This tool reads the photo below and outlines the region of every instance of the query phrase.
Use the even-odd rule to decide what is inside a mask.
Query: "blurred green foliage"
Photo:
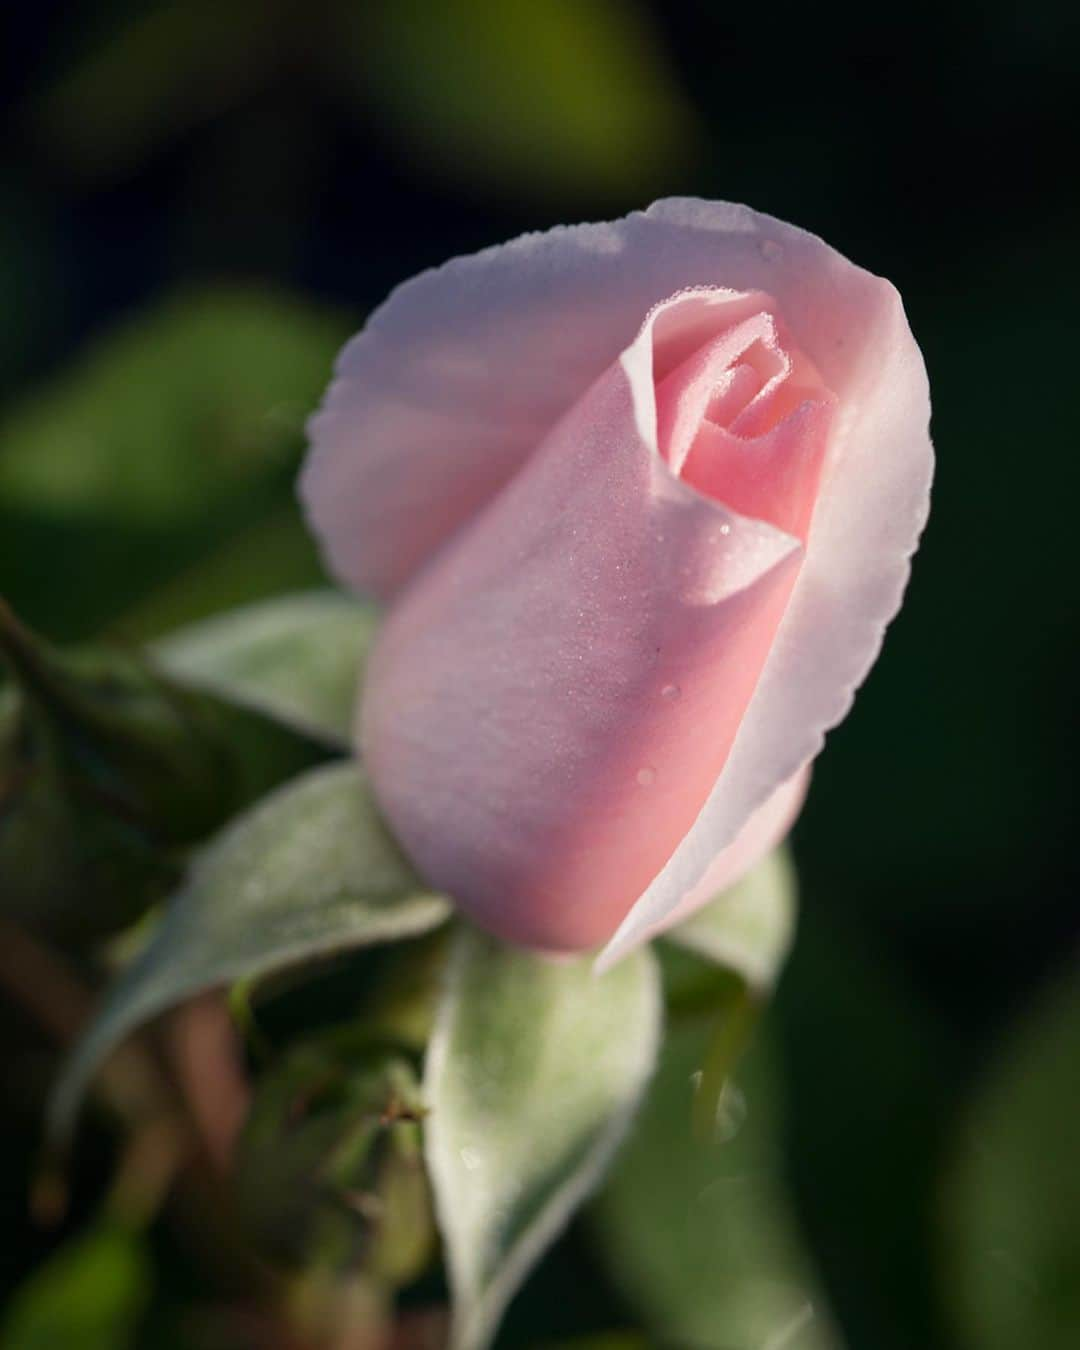
[[[1080,1168],[1077,1164],[1077,1120],[1080,1115],[1080,988],[1073,968],[1014,1028],[995,1063],[989,1065],[953,1146],[952,1163],[942,1198],[942,1238],[939,1251],[942,1301],[948,1306],[963,1344],[975,1350],[1066,1350],[1075,1345],[1080,1321]]]
[[[29,118],[45,145],[79,177],[114,177],[155,149],[261,91],[282,92],[299,68],[362,117],[374,114],[386,134],[416,156],[416,171],[455,176],[459,157],[470,158],[480,183],[532,196],[571,199],[584,188],[603,196],[673,184],[701,150],[696,124],[670,69],[646,9],[630,0],[407,0],[391,5],[360,5],[342,0],[311,6],[284,0],[243,0],[227,5],[162,0],[93,24],[29,108]]]
[[[695,1350],[761,1350],[762,1346],[781,1345],[787,1350],[835,1350],[840,1345],[803,1250],[785,1189],[779,1132],[780,1107],[765,1029],[728,1081],[708,1134],[692,1129],[695,1098],[712,1031],[708,1015],[677,1018],[668,1028],[658,1073],[611,1178],[594,1208],[599,1237],[628,1300],[639,1309],[658,1340]]]
[[[0,495],[6,506],[119,523],[132,519],[157,530],[234,499],[293,463],[304,421],[326,384],[330,360],[348,329],[343,321],[296,302],[254,290],[221,290],[174,296],[96,343],[72,374],[43,388],[6,416],[0,429]]]
[[[292,480],[299,457],[304,419],[316,404],[348,325],[336,315],[253,289],[220,288],[176,295],[97,341],[72,371],[39,387],[0,421],[0,567],[5,593],[14,606],[55,635],[85,636],[137,604],[152,608],[150,597],[182,575],[188,597],[201,589],[206,609],[317,575],[312,549],[292,504]],[[165,606],[163,625],[192,616],[190,600]],[[139,627],[154,627],[143,611]]]
[[[210,0],[114,5],[95,14],[59,63],[60,67],[30,102],[28,113],[46,145],[79,177],[115,174],[192,126],[228,108],[273,74],[282,59],[283,21],[295,7],[275,1],[245,0],[222,6]]]
[[[16,1294],[0,1325],[0,1342],[5,1350],[60,1350],[60,1346],[81,1350],[126,1350],[134,1345],[138,1322],[152,1294],[153,1271],[150,1257],[140,1236],[114,1222],[105,1219],[59,1249]]]
[[[397,4],[355,9],[360,65],[383,124],[417,154],[425,171],[456,176],[462,158],[470,159],[480,185],[502,186],[527,197],[570,199],[582,191],[619,200],[628,192],[656,190],[661,182],[674,186],[701,149],[696,124],[674,80],[647,14],[632,0],[551,0],[539,5],[529,0],[403,0]]]
[[[168,679],[134,654],[102,648],[61,652],[34,636],[0,601],[0,657],[12,676],[11,687],[0,690],[0,913],[63,943],[101,937],[126,927],[179,880],[184,852],[275,786],[330,757],[326,742],[259,710]]]

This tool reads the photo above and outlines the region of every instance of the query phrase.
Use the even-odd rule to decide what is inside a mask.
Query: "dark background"
[[[1072,783],[1075,763],[1078,221],[1074,141],[1080,34],[1074,6],[1011,3],[910,5],[895,11],[697,3],[522,4],[520,0],[364,5],[330,1],[111,3],[9,5],[1,91],[11,136],[0,188],[0,392],[0,587],[32,623],[63,639],[105,631],[140,636],[224,603],[318,579],[315,561],[287,512],[301,416],[320,389],[335,345],[394,284],[443,258],[558,222],[611,217],[671,192],[743,201],[809,228],[899,287],[930,371],[938,468],[932,517],[904,609],[849,720],[832,735],[794,839],[804,892],[801,934],[777,1002],[788,1099],[789,1166],[809,1246],[853,1348],[954,1346],[937,1266],[940,1179],[958,1122],[1009,1028],[1075,959],[1079,926]],[[125,516],[45,491],[35,500],[3,478],[4,457],[34,423],[36,403],[67,391],[118,323],[133,343],[176,294],[245,305],[244,334],[310,328],[310,375],[285,394],[283,448],[217,500],[193,498],[189,515],[134,502]],[[112,452],[116,411],[76,402],[58,435]],[[134,452],[151,463],[173,402],[142,391]],[[5,1169],[5,1227],[23,1225],[20,1166]],[[10,1158],[29,1158],[31,1123],[15,1111]],[[39,1237],[7,1252],[12,1280],[29,1264]],[[208,353],[181,351],[196,380]]]

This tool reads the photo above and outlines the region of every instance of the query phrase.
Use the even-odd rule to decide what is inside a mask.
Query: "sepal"
[[[365,1276],[387,1291],[408,1283],[421,1273],[435,1252],[435,1230],[420,1143],[423,1106],[413,1065],[399,1052],[372,1046],[343,1028],[307,1039],[284,1055],[258,1082],[251,1111],[238,1143],[236,1183],[240,1211],[257,1249],[283,1267]]]

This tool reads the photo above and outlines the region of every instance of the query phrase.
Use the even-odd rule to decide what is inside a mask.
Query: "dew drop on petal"
[[[644,766],[638,770],[636,778],[639,785],[645,787],[652,785],[655,781],[656,777],[656,769],[650,766]]]
[[[719,533],[724,536],[730,535],[731,531],[731,525],[725,521],[719,527]]]
[[[675,683],[669,683],[664,686],[661,691],[661,696],[665,701],[672,702],[676,701],[680,697],[681,691],[680,686]]]

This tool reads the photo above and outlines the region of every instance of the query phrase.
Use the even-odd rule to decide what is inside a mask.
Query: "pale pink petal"
[[[641,945],[687,919],[737,882],[786,837],[801,809],[809,786],[810,770],[807,766],[782,784],[750,817],[734,840],[715,857],[700,880],[680,901],[676,908],[651,930],[643,930],[636,939],[637,945]],[[600,972],[611,963],[606,955],[596,965]]]
[[[889,283],[851,265],[812,236],[770,220],[760,231],[777,250],[767,250],[777,275],[770,286],[788,326],[838,397],[838,408],[812,522],[805,559],[773,647],[722,773],[694,826],[623,923],[604,955],[608,964],[665,921],[703,875],[716,852],[732,841],[755,808],[822,748],[825,732],[842,720],[881,647],[885,628],[900,606],[913,554],[928,513],[933,454],[929,435],[929,394],[924,364],[905,317],[899,295]],[[706,235],[717,225],[706,204],[680,200],[654,207],[671,226]],[[751,265],[750,284],[764,285]]]
[[[777,323],[767,309],[761,309],[699,347],[658,382],[655,393],[658,449],[666,461],[683,480],[742,514],[763,519],[805,541],[815,499],[836,400],[800,353],[794,358],[781,346]],[[759,304],[772,305],[770,297],[755,296]],[[802,368],[795,382],[792,378],[797,360]]]
[[[648,439],[639,434],[639,391],[651,398],[651,321],[638,340],[558,426],[508,487],[395,604],[375,645],[362,704],[362,746],[377,797],[392,827],[419,870],[486,928],[513,942],[555,950],[594,946],[606,939],[673,852],[717,778],[755,685],[798,569],[800,543],[766,523],[747,520],[704,498],[674,477],[655,449],[655,421]]]
[[[556,422],[631,342],[648,308],[681,288],[707,286],[766,293],[795,345],[838,398],[806,554],[780,629],[718,778],[695,823],[659,870],[615,940],[614,954],[665,920],[759,806],[820,748],[825,730],[843,717],[880,646],[885,625],[898,607],[927,506],[932,463],[925,370],[892,286],[852,265],[814,236],[742,207],[684,199],[668,201],[616,223],[557,230],[452,262],[401,287],[345,352],[324,409],[312,422],[313,450],[302,482],[305,505],[333,569],[352,584],[389,596],[497,496]],[[538,545],[528,577],[491,580],[491,591],[448,595],[466,622],[459,645],[498,615],[503,640],[486,648],[501,679],[532,631],[531,660],[556,661],[563,648],[602,684],[607,633],[601,610],[613,603],[620,546],[636,554],[631,530],[647,527],[613,500],[607,503],[623,532],[590,525],[610,555],[601,559],[568,535],[567,503],[549,500],[545,509],[557,515],[566,556],[551,557]],[[458,701],[455,637],[445,625],[427,641],[415,630],[417,658],[435,667],[417,677],[443,709],[444,720],[486,718],[506,758],[515,753],[523,722],[548,716],[527,700],[482,706],[486,676],[476,664],[475,705]],[[458,726],[458,781],[415,787],[424,833],[454,835],[456,815],[480,810],[466,800],[485,776],[506,789],[491,752],[472,770],[468,728]],[[574,623],[549,594],[568,582],[574,556],[600,567],[599,581]],[[633,719],[629,682],[580,749],[586,755],[622,736],[615,714]],[[488,826],[494,842],[504,825],[513,835],[530,806],[528,791],[522,800],[503,799]],[[697,735],[726,740],[727,715],[698,707]],[[671,368],[693,351],[698,334],[672,337]],[[543,521],[526,513],[515,522],[523,538],[545,539]],[[647,439],[649,409],[644,391],[635,402],[640,440]],[[658,618],[646,593],[640,609],[642,642]],[[599,440],[581,446],[599,460],[620,450]],[[632,601],[628,598],[612,628],[625,634]],[[550,736],[573,738],[576,726],[558,722]],[[653,567],[666,558],[652,534]],[[433,586],[449,562],[428,570]],[[539,746],[543,725],[527,734]],[[404,648],[397,661],[406,687]]]
[[[683,479],[708,496],[721,499],[739,513],[764,520],[805,541],[817,497],[835,403],[831,397],[806,401],[766,434],[748,440],[707,422],[698,431],[682,473]]]
[[[787,363],[778,351],[775,324],[767,311],[760,310],[704,344],[656,383],[657,439],[660,451],[676,473],[681,474],[703,420],[710,416],[722,426],[734,419],[769,382],[772,375],[783,371]],[[755,351],[763,351],[768,365],[764,370],[753,358]],[[654,358],[654,374],[660,362]]]

